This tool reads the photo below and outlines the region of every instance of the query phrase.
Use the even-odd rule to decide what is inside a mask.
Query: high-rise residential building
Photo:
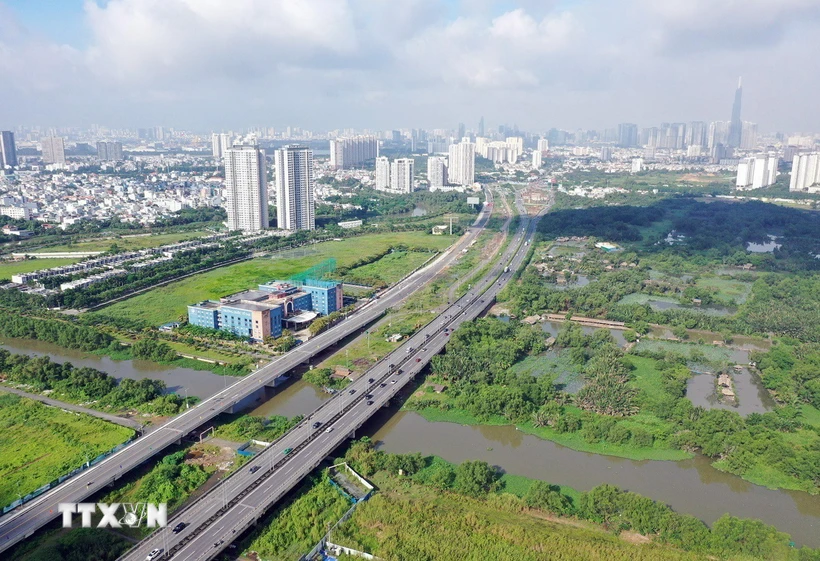
[[[744,150],[755,150],[757,143],[757,124],[743,121],[742,126],[741,141],[739,147]]]
[[[736,182],[736,187],[741,190],[756,189],[766,187],[775,183],[777,174],[778,160],[777,155],[773,152],[766,154],[760,154],[741,160],[738,165],[738,170]]]
[[[13,167],[18,165],[15,142],[14,137],[14,133],[10,131],[0,131],[0,169],[7,167]]]
[[[99,161],[119,161],[123,160],[122,143],[118,141],[101,141],[97,143],[97,153]]]
[[[259,147],[255,137],[250,136],[245,138],[239,138],[223,155],[225,167],[225,194],[228,229],[250,232],[261,230],[269,226],[268,209],[267,176],[265,154]]]
[[[379,140],[374,136],[357,136],[353,137],[345,137],[334,139],[330,141],[330,165],[337,169],[343,169],[352,167],[374,159],[379,156]]]
[[[790,183],[790,191],[805,191],[811,193],[820,193],[820,152],[813,152],[811,153],[799,153],[794,155]]]
[[[545,138],[539,138],[538,142],[537,143],[537,150],[543,153],[549,151],[549,140]]]
[[[727,142],[729,147],[736,148],[741,147],[742,133],[741,108],[742,90],[742,79],[739,77],[738,85],[733,102],[731,120],[729,126],[728,137]]]
[[[701,121],[694,121],[687,124],[685,144],[687,147],[696,146],[705,147],[707,144],[707,137],[708,127],[706,123]]]
[[[448,182],[448,172],[446,160],[444,157],[438,156],[428,157],[427,166],[427,171],[430,191],[446,186]]]
[[[412,193],[414,186],[414,158],[397,158],[391,164],[390,171],[391,179],[391,190],[400,193]]]
[[[61,137],[53,137],[46,137],[41,140],[42,154],[42,159],[45,164],[66,164],[65,154],[64,139]]]
[[[707,134],[707,147],[711,150],[719,144],[726,145],[727,143],[729,127],[729,123],[724,121],[711,122]]]
[[[384,156],[376,157],[375,166],[375,188],[378,190],[388,190],[390,187],[390,163],[388,158]]]
[[[485,133],[485,123],[483,115],[479,120],[477,136],[479,137],[483,137]]]
[[[516,163],[517,159],[523,154],[523,137],[507,137],[505,141],[508,149],[507,158],[510,163]]]
[[[475,180],[475,144],[471,142],[467,138],[463,138],[459,144],[452,144],[449,148],[449,161],[448,174],[450,183],[463,186],[469,186],[473,184]]]
[[[232,144],[233,135],[229,133],[212,133],[212,154],[214,158],[219,159],[223,158],[226,151],[231,148]]]
[[[542,154],[539,150],[532,151],[532,165],[533,169],[540,169],[542,165]]]
[[[622,123],[618,125],[618,145],[624,147],[634,147],[638,145],[638,128],[636,124],[630,123]]]
[[[644,160],[641,158],[635,158],[633,159],[632,160],[631,169],[631,173],[638,173],[642,171],[643,171]]]
[[[607,145],[601,147],[600,156],[601,161],[607,162],[611,160],[612,154],[612,147]]]
[[[277,212],[278,228],[292,230],[315,230],[315,208],[313,170],[313,152],[308,147],[299,145],[290,145],[283,147],[275,152],[275,169],[277,201]]]

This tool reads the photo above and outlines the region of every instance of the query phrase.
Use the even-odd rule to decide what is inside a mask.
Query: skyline
[[[820,115],[811,111],[818,79],[811,69],[820,25],[820,3],[815,0],[721,0],[717,2],[671,0],[660,5],[643,0],[628,0],[613,7],[600,0],[534,2],[408,0],[397,7],[378,0],[317,1],[294,4],[256,0],[202,3],[191,0],[110,0],[104,3],[69,0],[57,7],[43,1],[0,0],[0,49],[7,53],[0,65],[7,84],[0,110],[0,129],[26,125],[61,127],[104,123],[115,128],[154,124],[198,130],[239,128],[252,123],[309,128],[427,128],[464,122],[473,130],[483,115],[488,124],[515,123],[529,130],[614,127],[620,122],[725,121],[731,119],[731,91],[737,76],[744,75],[744,117],[767,131],[820,131]],[[223,104],[221,99],[243,96],[243,103]]]

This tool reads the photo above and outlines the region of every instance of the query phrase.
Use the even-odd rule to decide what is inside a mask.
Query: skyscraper
[[[65,158],[64,139],[61,137],[46,137],[41,140],[43,162],[47,164],[65,164]]]
[[[444,157],[437,156],[428,157],[427,171],[430,190],[435,190],[444,187],[448,182],[446,161]]]
[[[97,143],[97,147],[98,159],[101,161],[120,161],[123,159],[122,150],[122,142],[101,141]]]
[[[391,164],[391,190],[401,193],[412,193],[414,186],[414,158],[397,158]]]
[[[813,153],[799,153],[794,155],[790,183],[789,191],[806,191],[810,193],[820,193],[820,153],[815,152]]]
[[[632,147],[637,146],[638,140],[638,128],[636,124],[630,123],[622,123],[618,125],[618,145],[624,147]]]
[[[450,184],[469,186],[474,183],[475,155],[475,145],[467,139],[462,139],[461,143],[449,145],[449,167],[448,172]]]
[[[0,168],[8,166],[12,167],[18,165],[13,131],[0,131]]]
[[[313,167],[313,152],[308,147],[300,145],[289,145],[275,151],[275,171],[277,202],[277,219],[279,228],[290,230],[315,230],[315,209]]]
[[[221,159],[227,150],[231,148],[232,140],[232,135],[229,133],[212,133],[212,154],[214,158]]]
[[[736,91],[732,108],[732,114],[729,127],[728,142],[728,146],[735,148],[740,147],[742,134],[741,108],[742,88],[742,79],[739,78],[738,86]]]
[[[542,154],[539,150],[532,151],[532,165],[533,169],[540,169],[542,165]]]
[[[239,138],[223,155],[225,164],[225,192],[228,230],[257,231],[269,227],[268,211],[267,176],[265,154],[259,148],[255,137]]]
[[[766,154],[761,154],[741,160],[738,166],[738,172],[736,182],[736,187],[741,190],[748,189],[756,189],[769,186],[775,183],[777,174],[778,160],[777,155],[773,152]]]
[[[378,190],[386,190],[390,188],[390,166],[389,159],[384,156],[376,157],[375,166],[375,188]]]
[[[343,169],[348,168],[366,161],[375,159],[379,154],[379,140],[374,136],[357,136],[355,137],[346,137],[334,139],[330,141],[330,165],[338,169]]]
[[[466,132],[465,124],[463,123],[459,123],[458,125],[457,138],[462,138],[465,136]]]
[[[539,138],[538,142],[537,143],[537,150],[541,152],[547,152],[549,149],[549,142],[547,139],[543,138]]]
[[[485,126],[484,117],[482,116],[479,121],[478,127],[478,131],[477,136],[479,137],[483,137],[485,132]]]

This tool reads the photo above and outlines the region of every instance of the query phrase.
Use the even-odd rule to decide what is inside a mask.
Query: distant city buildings
[[[729,124],[727,145],[733,148],[737,148],[741,146],[742,136],[741,106],[742,90],[742,79],[739,79],[737,89],[735,93],[734,101],[732,107],[732,111],[731,120]]]
[[[10,131],[0,131],[0,168],[9,167],[14,167],[18,165],[14,135],[14,133]]]
[[[64,140],[62,137],[46,137],[41,140],[42,152],[42,159],[45,164],[66,164]]]
[[[610,161],[612,157],[612,146],[602,146],[600,152],[600,157],[601,161],[606,162]]]
[[[820,152],[795,154],[793,160],[789,191],[801,191],[811,193],[820,193]]]
[[[428,157],[427,166],[427,171],[430,190],[436,190],[445,187],[448,183],[448,172],[446,158],[441,156],[433,156]]]
[[[485,134],[485,124],[484,117],[482,116],[479,121],[477,135],[479,137],[483,137]]]
[[[375,167],[375,188],[378,190],[395,192],[396,193],[411,193],[414,188],[414,179],[415,163],[413,158],[398,158],[390,162],[387,157],[380,156],[376,158]]]
[[[122,142],[103,141],[101,142],[97,142],[97,149],[98,159],[101,161],[109,161],[114,162],[123,160]]]
[[[229,133],[212,133],[212,154],[214,158],[219,159],[223,158],[227,150],[231,148],[232,142],[232,135]]]
[[[549,140],[545,138],[539,138],[537,142],[537,150],[540,152],[548,152],[549,150]]]
[[[239,138],[223,155],[225,166],[225,205],[227,213],[227,225],[229,230],[239,230],[247,232],[258,231],[269,227],[266,160],[264,152],[260,150],[254,137]]]
[[[463,138],[460,143],[449,146],[449,159],[448,176],[450,184],[465,186],[471,186],[475,181],[475,144],[471,142],[467,138]]]
[[[532,165],[533,169],[540,169],[542,165],[542,154],[539,150],[532,151]]]
[[[374,159],[379,156],[379,140],[374,136],[356,136],[354,137],[346,137],[334,139],[330,141],[330,165],[337,169],[345,169]]]
[[[275,151],[275,176],[277,216],[278,228],[289,230],[315,230],[315,210],[313,164],[313,152],[305,146],[297,145],[289,145]]]
[[[622,147],[635,147],[638,143],[638,125],[631,123],[622,123],[618,125],[618,144]]]
[[[631,165],[631,174],[639,173],[643,170],[644,160],[641,158],[633,158]]]
[[[769,186],[775,183],[777,174],[778,160],[776,153],[769,153],[767,154],[761,154],[741,160],[738,166],[736,185],[737,189],[746,190],[757,189]]]

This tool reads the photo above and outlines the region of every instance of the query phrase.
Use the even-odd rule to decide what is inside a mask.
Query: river
[[[438,455],[453,462],[475,459],[482,459],[508,472],[587,490],[602,483],[610,483],[666,503],[679,512],[691,514],[710,523],[726,512],[743,517],[758,518],[790,534],[798,544],[820,547],[820,497],[801,492],[770,490],[747,482],[736,476],[715,470],[707,458],[700,456],[680,462],[660,461],[635,461],[580,452],[519,432],[513,427],[465,426],[449,423],[432,423],[411,412],[398,412],[391,408],[382,410],[359,431],[359,435],[370,434],[383,450],[400,453],[415,452]],[[118,377],[159,379],[165,381],[171,391],[187,388],[191,396],[208,397],[226,386],[226,378],[209,372],[180,368],[172,368],[138,360],[118,361],[37,341],[6,339],[1,346],[12,352],[37,356],[48,355],[55,361],[96,368]],[[330,396],[297,379],[270,393],[270,399],[252,411],[253,415],[267,416],[276,414],[290,417],[310,412]],[[546,330],[551,331],[558,326],[550,325]]]
[[[137,380],[149,378],[165,382],[168,393],[186,394],[204,399],[217,393],[238,379],[230,376],[221,376],[211,372],[178,367],[174,368],[143,360],[132,360],[116,361],[106,356],[101,356],[78,350],[67,349],[50,343],[35,340],[3,338],[0,342],[0,346],[13,353],[35,356],[48,356],[55,362],[62,363],[69,362],[75,366],[95,368],[119,379],[128,378]]]

